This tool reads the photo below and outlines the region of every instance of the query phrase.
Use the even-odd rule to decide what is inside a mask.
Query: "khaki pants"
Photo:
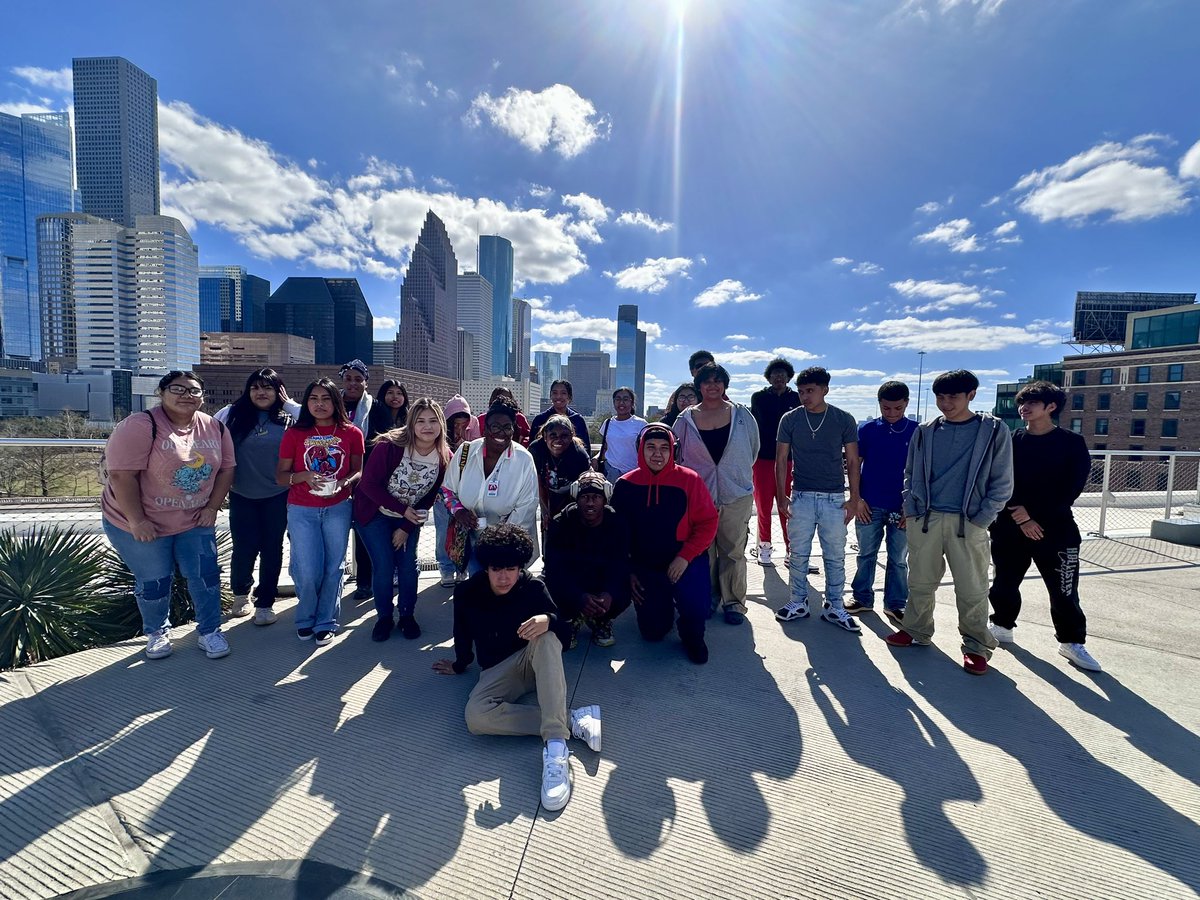
[[[722,608],[746,614],[745,598],[747,591],[747,565],[745,554],[749,531],[749,519],[754,509],[754,496],[751,494],[719,507],[718,531],[708,550],[711,579],[711,592],[714,600],[719,597]]]
[[[959,514],[931,512],[928,518],[928,531],[923,531],[924,518],[911,518],[907,520],[909,579],[909,597],[903,620],[903,629],[919,642],[928,642],[933,637],[935,593],[948,563],[952,574],[962,640],[962,650],[989,659],[997,642],[988,629],[988,570],[990,543],[987,530],[964,521],[964,537],[958,537]]]
[[[517,735],[540,735],[545,740],[559,739],[566,740],[570,735],[566,707],[566,687],[562,661],[562,644],[553,632],[546,632],[528,643],[526,647],[493,666],[483,671],[466,704],[465,717],[468,730],[474,734]],[[537,694],[537,704],[522,704],[515,701],[535,689]]]

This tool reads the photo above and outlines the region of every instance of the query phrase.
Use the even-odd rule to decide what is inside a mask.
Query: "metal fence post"
[[[1105,534],[1106,517],[1107,513],[1109,492],[1112,456],[1105,453],[1102,480],[1100,514],[1098,529],[1098,535],[1103,538]]]
[[[1174,485],[1176,457],[1171,455],[1168,461],[1166,492],[1165,518],[1171,518]]]

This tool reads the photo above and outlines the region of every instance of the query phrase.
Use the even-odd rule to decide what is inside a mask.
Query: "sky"
[[[1029,374],[1033,365],[1062,359],[1076,290],[1196,291],[1200,284],[1200,92],[1196,92],[1194,36],[1200,32],[1200,5],[1191,0],[765,0],[613,0],[585,2],[225,2],[160,5],[153,16],[113,15],[106,7],[70,1],[49,7],[23,2],[7,10],[0,40],[0,112],[69,109],[72,56],[123,55],[158,79],[163,212],[184,221],[206,265],[241,265],[277,285],[292,274],[359,278],[381,340],[395,334],[403,272],[428,208],[445,220],[462,271],[474,269],[477,234],[499,233],[514,242],[517,294],[534,304],[534,350],[566,350],[574,336],[615,344],[617,305],[634,303],[647,336],[647,404],[661,404],[687,373],[688,353],[708,348],[731,373],[731,398],[746,401],[774,355],[832,371],[831,401],[861,418],[875,412],[875,390],[888,377],[923,384],[927,411],[930,373],[965,366],[983,381],[975,407],[991,408],[995,384]]]

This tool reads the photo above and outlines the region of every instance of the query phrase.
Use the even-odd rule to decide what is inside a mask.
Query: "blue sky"
[[[1197,290],[1200,107],[1194,73],[1200,6],[1191,0],[866,0],[553,3],[215,3],[164,6],[152,16],[115,16],[91,3],[21,4],[8,10],[0,47],[0,111],[67,108],[71,57],[122,54],[159,80],[164,210],[185,220],[206,264],[240,264],[278,284],[291,274],[359,277],[383,337],[394,331],[402,273],[428,207],[446,221],[462,269],[473,268],[477,233],[502,233],[514,241],[519,291],[535,303],[535,349],[558,349],[578,335],[614,342],[616,305],[636,302],[649,335],[647,401],[660,404],[686,371],[686,354],[705,346],[729,367],[738,400],[763,384],[760,369],[775,352],[834,371],[831,400],[863,416],[884,376],[915,381],[921,349],[926,373],[965,365],[983,374],[979,405],[991,406],[994,384],[1061,357],[1075,290]]]

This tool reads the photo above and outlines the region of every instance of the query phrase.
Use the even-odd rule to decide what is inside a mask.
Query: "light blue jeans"
[[[433,517],[435,529],[435,555],[438,567],[439,573],[442,578],[453,577],[457,570],[445,549],[446,539],[450,518],[450,514],[439,498],[433,503]]]
[[[413,615],[417,598],[418,578],[417,547],[420,536],[420,527],[410,533],[402,549],[395,549],[392,541],[393,533],[400,529],[399,520],[378,513],[370,522],[355,526],[360,539],[366,546],[372,561],[374,602],[379,618],[391,621],[394,613],[393,595],[398,601],[400,617]],[[398,592],[393,583],[394,579],[398,580]]]
[[[787,528],[790,544],[790,589],[793,602],[806,602],[808,595],[807,577],[814,534],[819,538],[826,584],[825,599],[831,606],[842,607],[845,582],[845,561],[846,529],[843,493],[794,491],[790,502],[790,516]]]
[[[856,602],[864,607],[872,607],[874,603],[874,593],[873,589],[878,552],[886,534],[887,558],[884,585],[883,600],[885,609],[902,610],[906,606],[908,595],[907,531],[887,522],[891,511],[880,508],[872,508],[871,522],[867,524],[856,523],[856,531],[859,547],[856,573],[852,583],[852,593]]]
[[[198,632],[204,636],[219,629],[221,619],[220,598],[220,571],[218,562],[214,528],[195,527],[182,533],[157,538],[148,542],[137,541],[132,534],[104,520],[103,525],[105,533],[114,548],[135,577],[135,597],[143,620],[143,632],[148,635],[169,626],[172,582],[176,563],[186,580],[196,613]]]
[[[315,631],[336,631],[340,614],[340,604],[344,565],[352,516],[352,503],[348,499],[327,507],[312,507],[288,504],[288,531],[291,550],[289,571],[294,583],[298,601],[295,613],[295,625],[297,629],[311,628]]]

